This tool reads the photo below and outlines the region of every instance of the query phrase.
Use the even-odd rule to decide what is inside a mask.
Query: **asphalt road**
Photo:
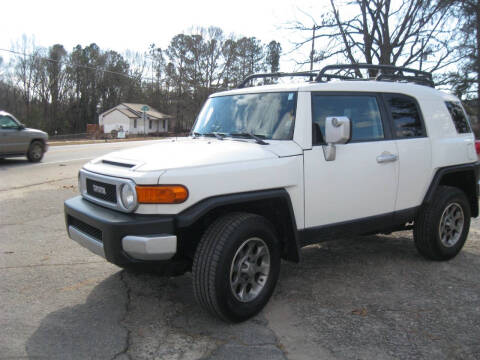
[[[92,159],[110,152],[135,147],[154,143],[159,140],[149,140],[147,141],[138,141],[116,142],[100,143],[77,145],[51,146],[40,163],[31,164],[23,157],[0,160],[0,191],[15,189],[36,184],[42,184],[49,181],[56,181],[65,179],[71,174],[66,170],[71,170],[78,171],[82,164]],[[64,169],[61,168],[69,165]]]
[[[32,165],[22,159],[0,160],[0,359],[249,359],[480,359],[480,225],[474,221],[466,246],[459,256],[448,262],[431,262],[420,257],[414,247],[411,233],[404,232],[389,236],[372,236],[341,240],[303,249],[301,264],[283,263],[278,286],[267,308],[253,319],[238,325],[226,324],[209,316],[194,302],[190,274],[175,278],[162,278],[154,275],[127,273],[97,257],[68,239],[64,226],[63,201],[76,194],[77,172],[82,163],[93,157],[116,149],[137,146],[142,143],[118,143],[52,148],[41,164]]]

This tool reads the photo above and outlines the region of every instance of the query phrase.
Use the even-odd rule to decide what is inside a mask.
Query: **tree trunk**
[[[476,17],[475,21],[476,25],[476,60],[475,58],[476,64],[475,63],[476,72],[477,97],[477,110],[476,108],[477,121],[479,121],[480,119],[480,1],[477,0],[476,13]]]

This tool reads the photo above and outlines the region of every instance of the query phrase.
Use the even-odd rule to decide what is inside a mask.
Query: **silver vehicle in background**
[[[12,115],[4,111],[0,111],[0,158],[24,156],[31,162],[40,162],[44,154],[48,149],[48,134],[40,130],[27,128]]]

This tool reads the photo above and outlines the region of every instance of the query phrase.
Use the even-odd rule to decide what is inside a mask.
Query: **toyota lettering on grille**
[[[106,195],[106,189],[104,187],[93,184],[93,191],[100,194],[105,195]]]

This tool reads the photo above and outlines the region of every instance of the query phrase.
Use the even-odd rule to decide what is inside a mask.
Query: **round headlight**
[[[133,209],[136,205],[136,195],[134,186],[131,184],[127,183],[122,186],[121,191],[121,200],[124,207],[128,210],[133,210]]]

